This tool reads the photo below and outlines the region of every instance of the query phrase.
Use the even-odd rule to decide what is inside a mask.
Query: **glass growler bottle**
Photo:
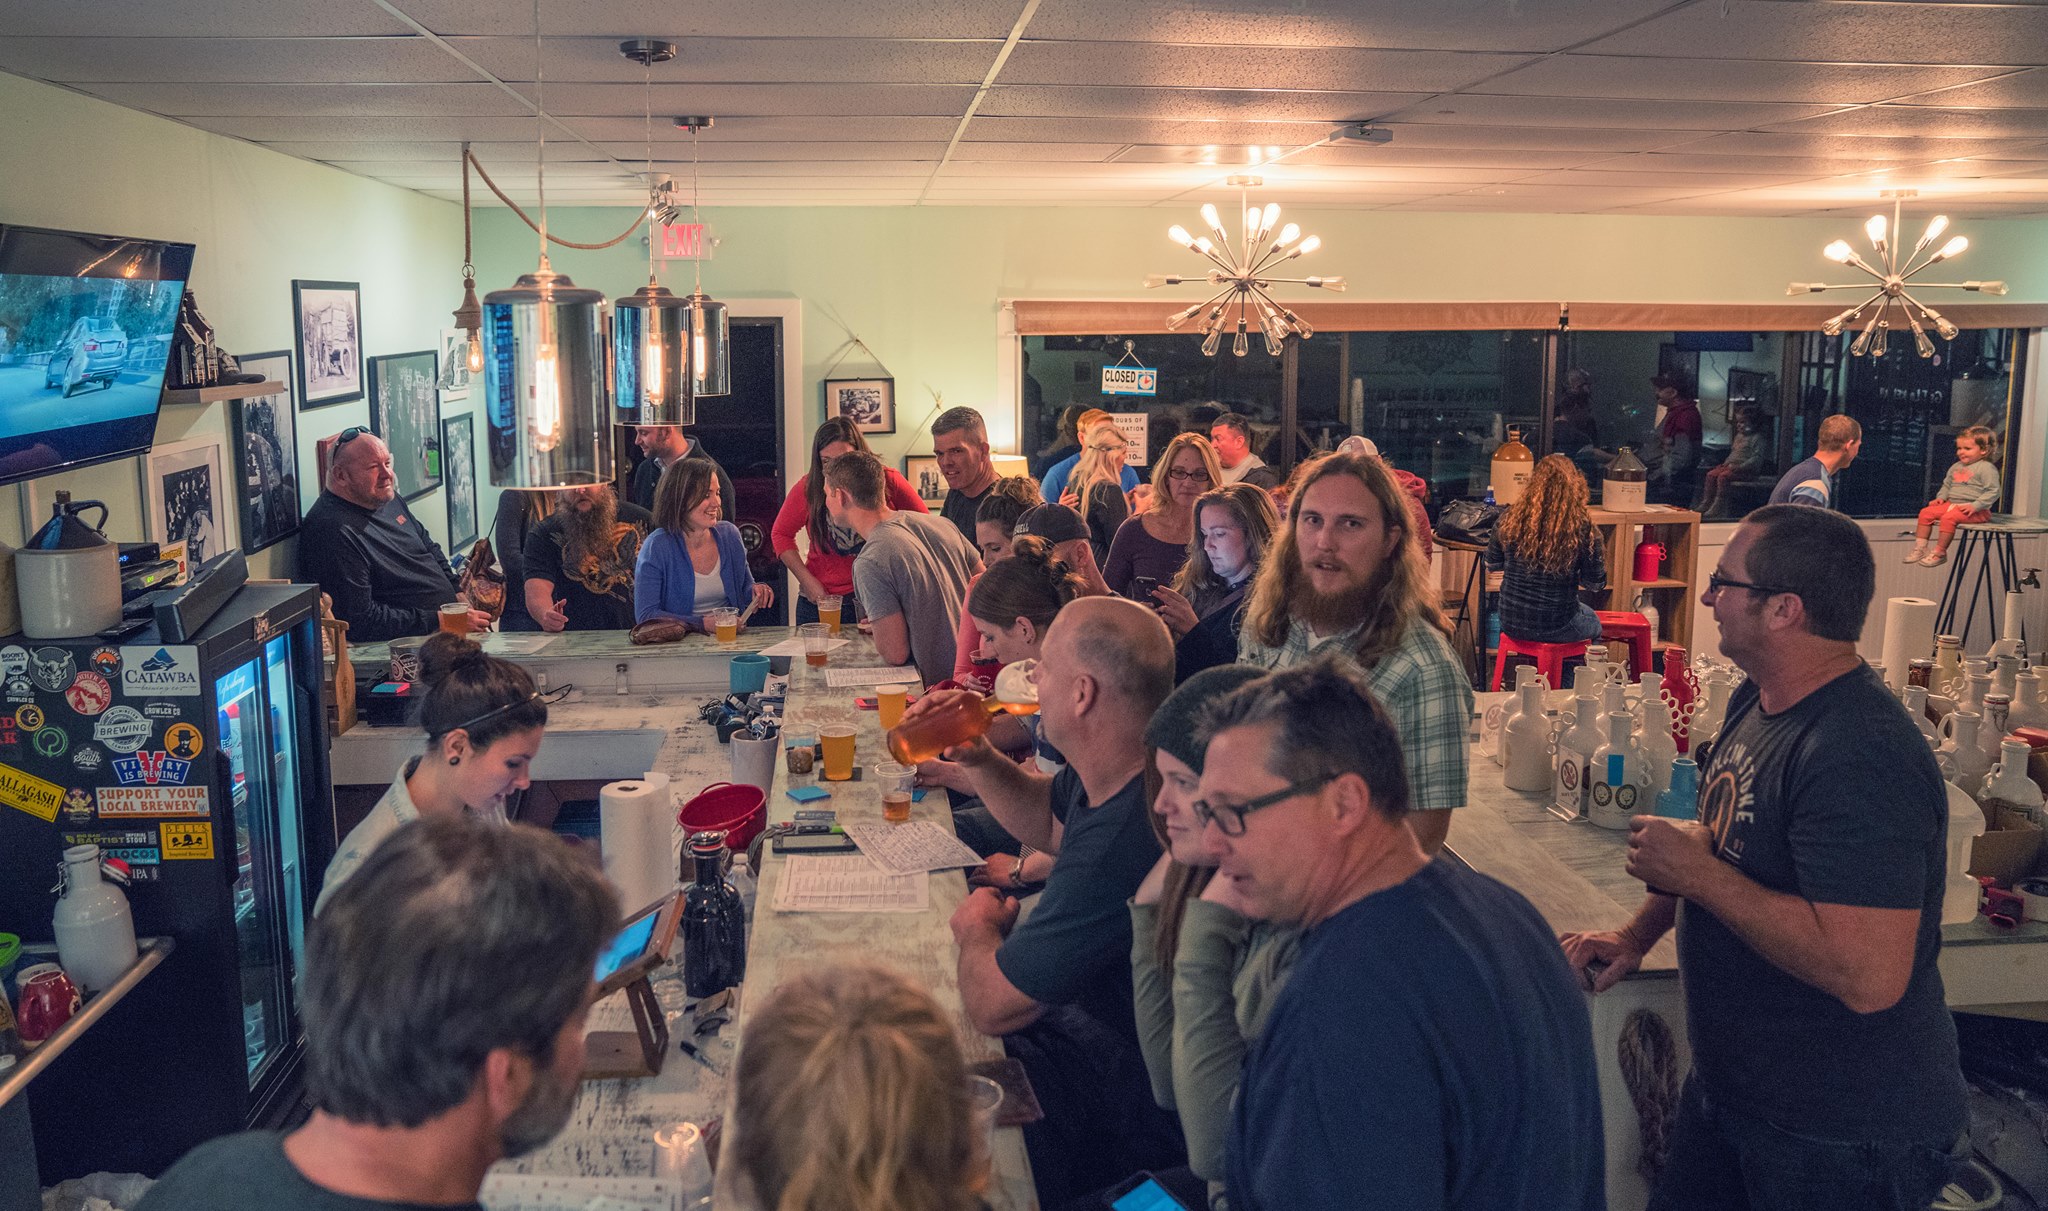
[[[728,854],[723,830],[694,833],[689,839],[689,855],[694,865],[694,880],[685,891],[682,921],[685,992],[691,999],[701,999],[742,983],[745,973],[747,944],[744,901],[735,887],[726,880],[724,872]]]
[[[904,719],[886,734],[886,744],[894,760],[910,767],[939,756],[948,749],[986,734],[998,714],[1029,715],[1038,711],[1037,688],[1031,677],[1037,662],[1028,659],[1004,667],[998,676],[994,695],[980,699],[964,694]]]

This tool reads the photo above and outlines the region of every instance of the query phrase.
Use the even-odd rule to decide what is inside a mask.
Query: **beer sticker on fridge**
[[[24,676],[28,670],[29,655],[27,649],[18,645],[0,646],[0,676],[11,678]]]
[[[126,705],[117,705],[108,709],[94,722],[93,737],[115,753],[134,753],[147,743],[154,727],[140,712]]]
[[[72,710],[83,716],[96,716],[108,708],[112,699],[112,689],[109,680],[96,671],[81,670],[65,693],[66,700]]]
[[[124,786],[136,785],[157,786],[183,786],[186,782],[191,766],[190,762],[178,759],[161,750],[139,752],[112,761],[112,768],[119,782]]]
[[[210,859],[214,857],[212,827],[211,823],[165,823],[160,825],[162,854],[166,860],[189,859]]]
[[[34,649],[30,654],[29,672],[34,683],[42,689],[53,693],[63,691],[72,683],[77,670],[72,654],[67,650],[51,647]]]
[[[201,694],[201,685],[197,648],[189,645],[155,646],[142,645],[120,647],[121,682],[124,693],[132,697],[154,696],[195,697]]]
[[[0,803],[12,807],[54,824],[65,794],[62,787],[10,766],[0,765]]]
[[[210,792],[206,786],[146,786],[142,787],[101,787],[95,792],[100,819],[178,817],[206,817],[210,815]]]

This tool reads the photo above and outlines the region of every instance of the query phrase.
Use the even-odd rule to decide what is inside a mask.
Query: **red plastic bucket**
[[[736,851],[744,850],[766,824],[766,796],[760,788],[748,784],[719,782],[707,786],[683,805],[679,813],[679,820],[686,833],[725,830],[727,846]]]

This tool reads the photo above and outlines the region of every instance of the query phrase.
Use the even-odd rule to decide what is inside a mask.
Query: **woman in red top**
[[[850,622],[859,616],[853,597],[852,564],[863,543],[854,531],[832,525],[824,505],[824,467],[850,451],[869,451],[869,446],[853,422],[840,416],[824,420],[813,435],[810,471],[796,481],[784,501],[771,528],[771,547],[795,578],[800,592],[795,621],[799,623],[818,621],[817,600],[823,596],[840,595],[848,608],[841,615]],[[929,509],[899,472],[885,466],[887,502],[892,509],[928,513]],[[797,553],[797,534],[808,529],[808,552],[802,556]]]

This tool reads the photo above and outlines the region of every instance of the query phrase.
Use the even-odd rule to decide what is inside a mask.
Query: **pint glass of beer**
[[[854,763],[856,728],[850,724],[833,724],[819,728],[824,760],[824,779],[834,781],[845,781],[852,779]]]
[[[455,602],[441,605],[439,609],[439,629],[444,632],[462,636],[470,635],[470,606],[465,602]]]
[[[841,633],[842,619],[842,597],[834,595],[820,598],[817,603],[820,622],[827,627],[831,635],[836,636]]]

